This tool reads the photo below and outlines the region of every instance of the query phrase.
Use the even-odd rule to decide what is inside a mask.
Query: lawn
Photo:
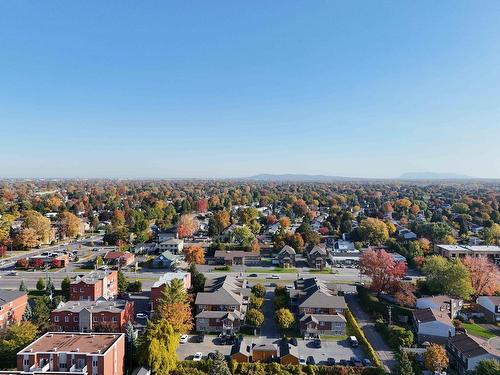
[[[335,273],[336,272],[332,272],[332,270],[328,268],[329,269],[321,269],[323,270],[317,269],[312,269],[309,271],[310,273],[327,274]]]
[[[489,339],[496,336],[495,334],[478,325],[479,324],[471,323],[462,323],[463,328],[465,328],[469,334],[486,339]]]
[[[349,337],[346,335],[342,335],[338,336],[332,335],[320,335],[320,337],[322,340],[329,341],[340,341],[345,340]]]

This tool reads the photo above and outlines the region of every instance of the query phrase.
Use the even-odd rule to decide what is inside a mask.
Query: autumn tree
[[[473,373],[473,375],[496,375],[500,374],[500,361],[494,359],[491,359],[487,360],[482,360],[477,364],[475,369]]]
[[[421,249],[424,253],[425,254],[429,253],[431,249],[431,245],[430,241],[426,238],[420,238],[418,241]]]
[[[284,216],[279,219],[279,221],[281,228],[285,229],[289,227],[291,225],[291,221],[288,217]]]
[[[497,266],[484,257],[479,258],[466,256],[463,260],[463,263],[469,271],[471,283],[475,296],[487,295],[490,296],[500,291],[500,272]]]
[[[31,228],[23,228],[16,237],[15,240],[16,245],[21,247],[24,248],[33,248],[39,245],[40,241],[39,242],[39,237],[35,229]]]
[[[445,294],[464,299],[468,299],[473,292],[469,271],[468,271],[467,267],[458,260],[450,261],[443,257],[439,256],[431,256],[426,258],[422,270],[426,278],[426,284],[431,292]]]
[[[250,308],[252,309],[249,309],[246,315],[246,323],[254,327],[259,327],[263,324],[264,320],[264,316],[263,313],[255,308]]]
[[[403,262],[395,262],[392,256],[384,250],[374,250],[370,248],[361,255],[360,260],[360,267],[361,271],[372,279],[372,282],[370,288],[378,293],[387,292],[393,292],[397,290],[400,285],[399,280],[406,274],[406,264]]]
[[[191,330],[193,326],[192,319],[192,313],[189,304],[184,303],[180,302],[175,302],[177,303],[167,304],[161,303],[158,309],[158,314],[160,318],[165,320],[171,324],[175,332],[180,333],[187,332]]]
[[[191,237],[198,229],[198,222],[195,216],[186,214],[180,217],[177,227],[177,233],[180,238]]]
[[[295,322],[295,317],[294,315],[289,309],[285,308],[281,308],[275,312],[275,318],[276,322],[281,329],[285,330],[291,328]]]
[[[205,257],[204,250],[202,247],[198,246],[190,246],[192,247],[185,248],[184,251],[185,255],[185,259],[188,264],[204,264],[205,262]]]
[[[171,324],[165,320],[150,320],[147,324],[144,334],[140,336],[138,347],[138,357],[141,364],[147,366],[155,375],[168,375],[175,369],[177,362],[176,350],[179,344],[179,337],[175,332]]]
[[[272,214],[271,214],[266,217],[266,221],[268,225],[271,225],[277,222],[278,221],[276,215]]]
[[[23,229],[28,229],[26,228],[32,229],[35,231],[39,241],[42,243],[49,243],[51,238],[51,225],[50,220],[34,210],[30,210],[23,213],[25,219],[23,223]]]
[[[68,211],[64,211],[60,216],[60,220],[64,234],[68,237],[75,237],[81,233],[80,227],[81,223],[80,219],[75,215]]]
[[[266,292],[266,288],[261,284],[256,284],[251,288],[251,292],[256,296],[262,298],[265,296]]]
[[[37,327],[32,322],[24,321],[17,324],[9,325],[0,337],[0,367],[6,368],[16,367],[16,356],[19,351],[35,340],[38,333]]]
[[[201,213],[203,213],[207,211],[208,209],[208,200],[203,198],[204,199],[199,199],[196,203],[197,211]]]
[[[256,238],[252,240],[250,244],[250,251],[252,252],[259,253],[260,251],[260,246],[259,242]]]
[[[374,245],[379,245],[386,241],[389,237],[389,232],[387,227],[385,223],[379,219],[373,218],[367,218],[360,223],[358,230],[360,236],[362,240]]]
[[[449,364],[448,357],[446,351],[444,347],[436,344],[430,344],[427,348],[426,352],[424,354],[424,363],[426,368],[430,371],[436,371],[440,372],[448,367],[448,362]]]
[[[411,308],[415,307],[416,301],[415,290],[415,286],[411,283],[405,282],[401,282],[394,296],[396,300],[400,305]]]

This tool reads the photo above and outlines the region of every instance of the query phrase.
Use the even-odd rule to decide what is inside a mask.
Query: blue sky
[[[261,173],[299,173],[370,177],[394,177],[412,171],[452,172],[479,177],[500,177],[500,2],[496,1],[278,1],[2,1],[0,9],[0,177],[238,177]]]

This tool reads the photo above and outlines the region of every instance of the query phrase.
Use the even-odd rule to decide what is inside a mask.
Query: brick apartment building
[[[191,274],[188,272],[168,272],[160,276],[159,280],[155,282],[151,288],[151,309],[154,310],[157,306],[161,297],[166,284],[168,284],[174,279],[179,279],[183,281],[185,290],[189,290],[191,287]]]
[[[78,278],[71,283],[70,292],[70,300],[82,301],[83,300],[94,301],[101,297],[105,299],[111,299],[116,297],[118,293],[118,275],[117,271],[93,271],[82,277]]]
[[[133,321],[134,305],[132,301],[118,300],[99,300],[97,301],[69,301],[65,303],[60,303],[58,307],[51,312],[51,321],[57,331],[74,332],[85,332],[102,331],[111,329],[112,332],[125,332],[127,321]]]
[[[124,371],[125,337],[124,333],[60,333],[48,332],[17,353],[17,370],[5,371],[0,371],[0,374],[19,375],[49,374],[96,375],[123,375]]]
[[[28,299],[27,293],[19,291],[12,291],[0,290],[0,329],[6,328],[4,327],[15,322],[20,322],[25,311]]]

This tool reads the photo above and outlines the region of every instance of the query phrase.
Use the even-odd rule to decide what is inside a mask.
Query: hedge
[[[229,368],[232,374],[245,375],[381,375],[385,374],[384,370],[380,368],[372,368],[354,367],[311,365],[306,366],[290,365],[282,365],[278,363],[238,363],[234,361],[229,361]],[[198,375],[199,373],[208,374],[211,363],[210,359],[198,362],[190,361],[185,361],[179,362],[178,369],[173,371],[172,374],[185,374],[189,373]],[[192,370],[194,369],[198,370],[198,372]],[[190,369],[191,372],[185,371]]]
[[[382,315],[386,319],[388,319],[388,315],[389,307],[391,307],[392,313],[392,317],[396,318],[399,316],[407,316],[409,321],[412,317],[412,310],[404,307],[379,301],[379,299],[368,291],[366,288],[358,284],[356,287],[358,295],[360,299],[365,310],[372,314],[376,313]]]
[[[413,332],[402,327],[394,325],[388,326],[382,319],[378,319],[375,324],[375,327],[378,332],[380,332],[385,342],[387,342],[392,349],[397,350],[401,347],[410,347],[413,343],[414,337]]]
[[[380,359],[368,340],[367,339],[363,331],[357,322],[349,309],[346,309],[345,316],[348,324],[351,328],[353,330],[354,334],[364,349],[367,356],[373,364],[383,369],[383,365]]]

